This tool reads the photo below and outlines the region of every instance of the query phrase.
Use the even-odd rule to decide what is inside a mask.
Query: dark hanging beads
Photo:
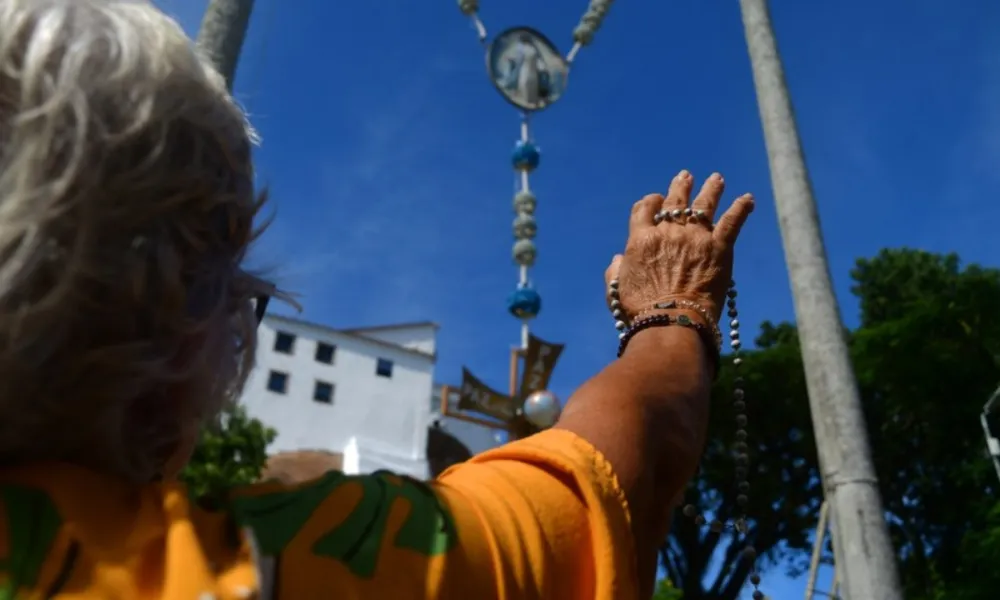
[[[734,465],[736,504],[734,520],[728,525],[717,519],[708,522],[696,507],[690,504],[683,507],[682,512],[685,516],[692,519],[697,526],[703,526],[707,522],[711,533],[720,534],[729,529],[745,544],[740,558],[750,563],[749,581],[754,589],[751,597],[755,600],[762,600],[766,597],[760,590],[761,577],[756,565],[757,551],[747,540],[748,529],[746,509],[749,504],[750,485],[748,479],[750,461],[748,440],[744,378],[741,373],[743,364],[739,317],[736,301],[737,293],[735,282],[731,282],[727,294],[726,306],[730,329],[729,336],[734,371],[732,405],[735,418],[736,428],[732,450]],[[630,323],[620,301],[619,282],[613,279],[609,284],[608,294],[612,313],[620,340],[626,343],[629,337]]]

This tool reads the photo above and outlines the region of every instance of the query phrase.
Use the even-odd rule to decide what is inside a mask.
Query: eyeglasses
[[[265,316],[269,303],[272,298],[276,298],[287,303],[300,312],[302,311],[301,305],[295,301],[291,295],[278,289],[274,283],[269,282],[244,272],[244,282],[250,294],[250,300],[253,306],[257,325],[259,326]]]
[[[250,299],[254,307],[254,311],[257,325],[260,325],[266,313],[267,307],[272,296],[266,295],[260,295]]]

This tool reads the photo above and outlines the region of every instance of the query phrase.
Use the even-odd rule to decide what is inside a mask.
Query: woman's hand
[[[751,195],[742,195],[713,225],[724,187],[723,177],[716,173],[709,177],[689,207],[693,178],[689,172],[681,171],[672,181],[666,197],[659,194],[647,195],[632,207],[629,236],[624,255],[616,255],[606,273],[606,282],[618,280],[620,301],[627,317],[632,318],[641,311],[652,310],[657,303],[682,300],[697,303],[718,322],[731,279],[734,246],[741,228],[754,207]]]

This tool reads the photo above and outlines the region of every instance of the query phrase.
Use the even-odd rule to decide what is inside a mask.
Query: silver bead
[[[692,214],[692,210],[690,207],[686,207],[688,208],[683,209],[683,215],[686,216],[690,217]]]
[[[610,303],[612,311],[613,310],[617,310],[621,308],[621,304],[620,300],[614,299]]]
[[[609,283],[609,287],[613,289],[618,289],[619,285],[620,285],[618,280],[616,279],[612,279]]]
[[[654,224],[659,224],[664,220],[666,215],[663,211],[659,211],[654,214],[653,220]]]
[[[622,310],[620,309],[616,309],[612,311],[612,316],[617,320],[622,320],[622,318],[624,314]]]
[[[735,350],[735,349],[739,349],[741,346],[741,341],[738,339],[733,339],[730,343],[731,347]]]
[[[615,322],[615,326],[617,330],[622,331],[623,331],[627,328],[627,324],[624,322],[620,320],[619,320]]]
[[[730,322],[730,327],[734,329],[738,329],[740,325],[739,320],[734,318]]]
[[[682,215],[682,211],[679,209],[675,209],[670,212],[670,216],[675,219],[680,217]]]
[[[734,329],[732,330],[731,330],[729,334],[730,338],[735,340],[740,338],[740,334],[738,330]]]
[[[533,266],[537,256],[537,250],[535,245],[532,241],[525,239],[521,239],[516,242],[513,247],[513,255],[516,263],[523,266]]]
[[[619,336],[619,340],[623,340],[626,336],[627,335],[626,332],[620,332],[618,338]]]
[[[745,396],[744,390],[740,389],[741,388],[736,388],[733,392],[733,398],[736,400],[743,400]]]
[[[694,216],[699,220],[704,220],[706,219],[706,215],[705,211],[702,210],[698,210],[694,212]]]
[[[743,359],[741,358],[736,358],[733,360],[733,364],[738,367],[739,366],[741,366],[743,362]]]

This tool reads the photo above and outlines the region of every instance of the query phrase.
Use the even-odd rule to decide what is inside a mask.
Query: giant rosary
[[[531,334],[529,324],[539,313],[542,306],[541,298],[529,275],[537,257],[536,236],[538,229],[535,214],[538,201],[530,186],[530,174],[539,167],[541,154],[530,129],[530,116],[556,103],[565,93],[570,67],[579,50],[590,43],[610,8],[612,0],[591,0],[588,8],[573,32],[574,46],[564,58],[552,42],[538,31],[527,27],[517,27],[505,30],[490,40],[478,12],[478,0],[457,0],[461,12],[471,19],[485,52],[487,74],[500,95],[520,112],[520,136],[515,142],[510,162],[516,176],[513,203],[513,259],[518,268],[517,286],[507,299],[508,312],[521,322],[521,343],[511,350],[509,391],[505,394],[490,388],[464,368],[457,408],[464,413],[477,413],[487,418],[483,419],[448,411],[449,391],[442,394],[442,413],[506,431],[516,439],[553,425],[561,410],[559,400],[546,388],[563,346],[546,342]]]
[[[563,346],[546,342],[530,334],[529,323],[541,310],[541,297],[531,281],[530,272],[537,258],[535,239],[538,229],[535,213],[538,201],[531,189],[530,174],[539,167],[541,155],[530,130],[530,117],[558,101],[565,94],[570,68],[580,50],[591,43],[612,4],[612,0],[592,0],[573,33],[574,45],[564,58],[549,39],[530,27],[517,27],[505,30],[489,41],[485,27],[478,14],[479,0],[457,0],[461,12],[471,19],[486,54],[486,70],[497,91],[521,113],[520,136],[514,146],[511,161],[516,177],[513,205],[513,258],[519,272],[517,286],[506,302],[509,312],[521,321],[521,344],[511,350],[509,393],[504,394],[489,387],[465,369],[455,411],[449,412],[452,394],[446,387],[442,395],[442,414],[498,429],[518,438],[552,426],[562,410],[558,399],[546,388]],[[691,503],[683,507],[682,514],[708,529],[707,535],[716,536],[728,533],[743,542],[742,555],[754,600],[764,600],[747,513],[749,486],[749,455],[744,380],[740,373],[742,362],[735,284],[731,282],[727,300],[734,377],[733,402],[737,428],[733,450],[735,469],[735,506],[727,510],[717,507],[714,515],[704,515]],[[634,325],[620,307],[617,281],[612,281],[607,292],[623,348]],[[657,220],[702,219],[689,209],[658,213]],[[683,315],[650,317],[678,326],[694,326],[690,318]],[[714,330],[717,350],[721,350],[722,335],[710,314],[704,317]],[[680,301],[657,304],[656,308],[666,309],[687,308]],[[518,383],[518,365],[523,362],[523,372]],[[723,522],[727,512],[734,518],[730,523]],[[487,418],[472,417],[475,412]]]

